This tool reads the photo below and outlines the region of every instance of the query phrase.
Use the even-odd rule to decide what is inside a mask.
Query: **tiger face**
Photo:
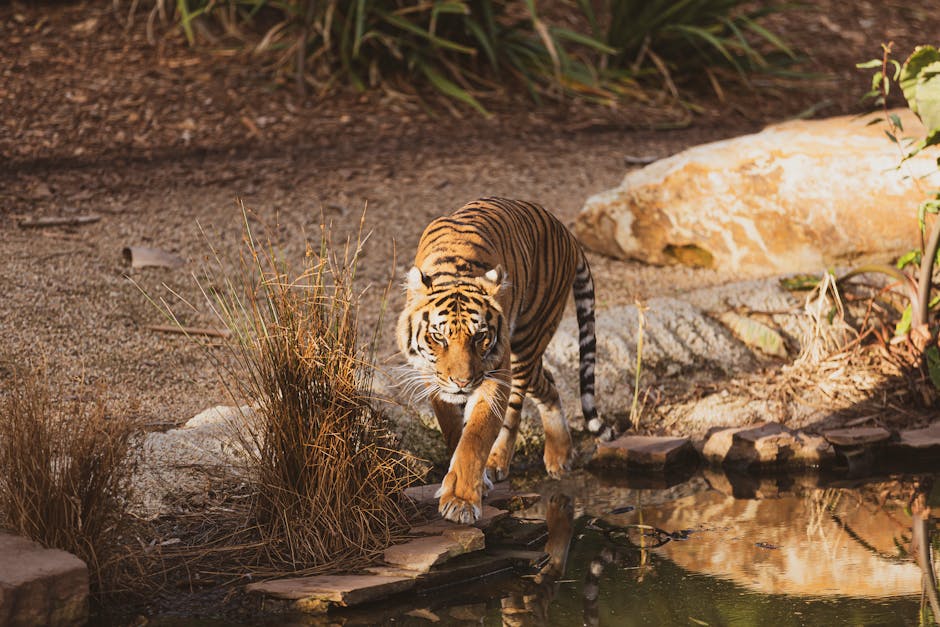
[[[502,364],[508,345],[509,331],[498,296],[505,278],[501,268],[492,269],[480,277],[430,277],[414,266],[409,273],[406,284],[407,303],[398,323],[398,337],[400,349],[414,369],[419,380],[442,400],[454,404],[467,404],[474,391]]]

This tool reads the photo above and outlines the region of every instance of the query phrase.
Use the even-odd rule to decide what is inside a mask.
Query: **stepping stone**
[[[39,544],[25,538],[0,532],[0,626],[62,625],[66,626],[87,624],[89,609],[89,578],[87,566],[77,557],[64,551],[44,548]]]
[[[627,435],[612,441],[600,443],[590,463],[599,466],[625,466],[657,470],[695,459],[695,451],[689,438],[651,436]]]
[[[461,535],[456,539],[444,535],[420,537],[407,542],[389,547],[384,551],[384,561],[388,564],[402,568],[423,573],[427,572],[431,567],[444,562],[456,556],[484,548],[485,541],[482,531],[476,528],[464,527],[473,531]]]
[[[890,439],[891,433],[887,430],[880,427],[856,427],[826,431],[822,434],[824,438],[835,447],[835,451],[845,459],[850,475],[861,475],[871,470],[875,462],[875,450],[883,448],[883,444]]]
[[[441,484],[436,482],[435,484],[408,487],[404,492],[406,496],[410,498],[415,502],[419,504],[437,504],[438,499],[435,495]]]
[[[464,553],[483,549],[485,545],[484,533],[478,528],[471,526],[457,524],[446,520],[440,519],[427,524],[411,528],[410,532],[416,534],[423,535],[442,536],[453,540],[465,548]]]
[[[919,452],[928,450],[934,447],[940,447],[940,422],[936,422],[926,428],[900,431],[898,446],[913,449]]]
[[[790,429],[777,423],[763,423],[752,426],[720,429],[711,431],[705,442],[702,453],[706,460],[714,464],[721,464],[743,468],[754,466],[795,466],[799,467],[816,466],[833,460],[835,456],[834,448],[825,438]]]
[[[474,522],[473,526],[484,531],[488,530],[491,526],[509,516],[509,511],[486,504],[484,504],[482,511],[481,518]]]
[[[366,575],[328,575],[283,579],[250,584],[245,589],[250,593],[261,594],[281,599],[294,601],[295,608],[304,611],[326,611],[330,605],[352,606],[384,598],[409,589],[415,585],[415,578],[406,576],[388,576],[370,574]]]
[[[852,447],[879,443],[889,439],[892,434],[887,430],[880,427],[856,427],[831,430],[824,432],[823,436],[827,441],[835,446]]]

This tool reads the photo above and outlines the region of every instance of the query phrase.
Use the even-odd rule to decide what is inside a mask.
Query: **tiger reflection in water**
[[[505,627],[542,626],[551,624],[548,610],[558,593],[559,581],[565,574],[569,550],[575,528],[573,500],[567,495],[558,493],[552,496],[549,500],[546,516],[548,535],[544,550],[548,557],[547,564],[532,578],[532,584],[522,593],[504,597],[501,601],[502,622]],[[651,570],[648,552],[629,542],[622,546],[607,544],[591,561],[585,576],[582,593],[583,601],[583,624],[587,627],[596,627],[600,624],[598,600],[602,575],[611,567],[629,570],[640,582]]]
[[[559,493],[553,495],[549,500],[546,515],[546,520],[548,535],[544,550],[549,560],[533,578],[533,584],[525,593],[504,597],[501,601],[502,624],[507,627],[532,626],[543,626],[549,624],[548,609],[558,590],[558,579],[563,576],[566,568],[568,553],[574,529],[574,509],[572,499],[567,495]]]

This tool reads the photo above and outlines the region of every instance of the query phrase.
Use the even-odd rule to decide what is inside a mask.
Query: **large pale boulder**
[[[868,119],[848,116],[815,121],[791,121],[769,127],[758,133],[698,146],[628,173],[620,187],[589,197],[575,224],[576,235],[590,248],[614,257],[659,264],[679,263],[724,269],[751,275],[820,270],[834,264],[901,253],[915,242],[917,234],[916,208],[928,190],[940,188],[936,151],[925,151],[898,169],[899,151],[885,136],[881,125],[866,126]],[[912,113],[898,110],[907,133],[916,137],[923,130]]]

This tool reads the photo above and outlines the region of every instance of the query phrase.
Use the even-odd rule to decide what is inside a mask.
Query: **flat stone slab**
[[[405,489],[404,494],[413,501],[419,504],[436,504],[439,499],[435,495],[441,484],[437,483],[428,485],[414,486]]]
[[[651,436],[627,435],[612,441],[599,444],[591,463],[605,466],[622,465],[660,470],[694,457],[695,452],[690,439],[686,438]]]
[[[57,549],[46,549],[37,543],[22,537],[0,532],[0,625],[7,626],[56,625],[84,625],[88,619],[89,574],[84,562],[72,554]]]
[[[920,450],[929,449],[933,447],[940,447],[940,422],[936,422],[925,428],[919,429],[906,430],[899,433],[899,446]]]
[[[470,527],[463,528],[472,531],[462,535],[458,539],[444,535],[429,536],[417,538],[404,543],[391,546],[384,551],[384,561],[388,564],[421,573],[429,571],[431,567],[442,563],[456,556],[484,548],[485,540],[481,530]]]
[[[869,445],[879,443],[887,440],[891,437],[891,433],[886,429],[879,427],[857,427],[850,428],[830,430],[823,433],[823,437],[834,446],[851,447]]]
[[[470,552],[483,549],[485,545],[485,536],[481,529],[471,526],[457,524],[441,519],[424,525],[413,527],[410,531],[415,534],[425,535],[440,536],[451,539],[458,543],[464,548],[464,552]]]
[[[762,466],[815,466],[833,460],[835,456],[834,448],[825,438],[790,429],[778,423],[764,423],[753,426],[717,429],[712,431],[705,442],[702,452],[703,457],[711,463],[741,467]]]
[[[245,587],[249,593],[262,594],[276,598],[302,602],[298,605],[304,609],[325,609],[331,604],[346,606],[351,606],[383,598],[412,588],[415,584],[415,577],[368,574],[369,575],[328,575],[283,579],[251,584]]]

